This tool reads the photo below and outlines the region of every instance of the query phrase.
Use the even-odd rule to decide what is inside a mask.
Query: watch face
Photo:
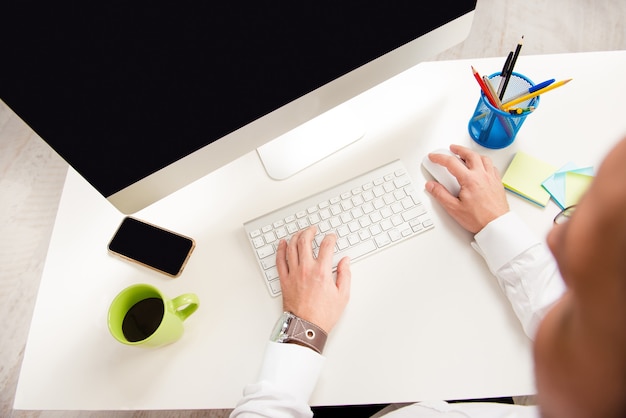
[[[277,322],[272,332],[271,337],[271,341],[278,342],[284,342],[287,337],[286,332],[289,326],[290,322],[293,317],[293,315],[289,313],[285,312],[281,316]]]

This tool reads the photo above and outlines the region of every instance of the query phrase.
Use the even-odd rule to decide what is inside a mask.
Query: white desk
[[[543,96],[539,108],[527,119],[513,145],[501,150],[485,150],[471,141],[466,129],[479,93],[469,65],[486,75],[502,68],[502,58],[424,63],[353,100],[369,126],[365,138],[288,180],[276,183],[266,176],[255,153],[251,153],[140,212],[136,216],[196,238],[198,245],[182,276],[174,280],[107,255],[106,244],[123,217],[72,170],[68,174],[39,290],[15,400],[16,409],[163,409],[232,408],[239,398],[244,385],[255,380],[269,333],[281,310],[280,298],[269,297],[243,232],[242,223],[271,209],[396,158],[402,158],[418,186],[426,180],[419,162],[427,152],[455,141],[491,156],[502,171],[517,150],[523,150],[560,166],[570,160],[582,165],[598,165],[609,148],[626,133],[626,119],[621,103],[626,94],[626,52],[548,56],[521,56],[515,69],[534,80],[574,78],[570,84]],[[471,235],[462,230],[423,192],[424,203],[432,210],[436,228],[378,255],[353,264],[352,300],[326,347],[327,364],[311,400],[314,405],[374,403],[534,394],[531,344],[481,257],[470,248]],[[105,321],[109,303],[122,288],[137,282],[153,283],[171,297],[184,292],[197,292],[202,305],[186,322],[186,333],[178,343],[154,350],[123,346],[110,337]],[[542,236],[549,228],[558,209],[554,202],[542,209],[510,194],[510,205]]]

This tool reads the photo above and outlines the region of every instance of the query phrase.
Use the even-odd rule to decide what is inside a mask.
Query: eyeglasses
[[[572,205],[572,206],[567,207],[559,212],[554,219],[554,224],[563,224],[567,222],[575,210],[576,209],[576,205]]]

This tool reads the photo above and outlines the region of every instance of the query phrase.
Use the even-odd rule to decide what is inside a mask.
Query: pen
[[[530,93],[532,93],[545,87],[546,87],[551,84],[556,80],[554,79],[550,79],[530,87],[526,90],[521,92],[520,93],[509,98],[508,97],[508,101],[511,101]]]
[[[501,72],[501,77],[497,92],[498,96],[500,96],[503,88],[505,77],[506,79],[506,75],[508,72],[510,63],[513,55],[513,51],[510,51],[507,57],[504,65]]]
[[[501,91],[499,93],[499,97],[501,101],[507,88],[507,87],[515,65],[522,47],[522,44],[524,36],[522,36],[521,40],[517,45],[509,66]]]
[[[553,83],[543,88],[527,94],[516,99],[508,101],[501,106],[506,112],[510,108],[515,105],[531,99],[542,94],[551,90],[559,87],[567,83],[572,80],[571,77],[570,79],[562,80],[558,82]]]

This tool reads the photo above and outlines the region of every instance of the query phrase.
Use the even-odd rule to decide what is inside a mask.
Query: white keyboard
[[[422,205],[406,169],[399,159],[331,188],[245,223],[244,227],[271,296],[278,296],[281,292],[276,265],[276,250],[280,239],[288,239],[295,233],[316,224],[318,232],[313,243],[314,256],[316,256],[321,242],[326,233],[336,233],[337,239],[333,260],[333,271],[336,271],[337,262],[346,255],[353,261],[368,256],[434,227],[428,212]]]

